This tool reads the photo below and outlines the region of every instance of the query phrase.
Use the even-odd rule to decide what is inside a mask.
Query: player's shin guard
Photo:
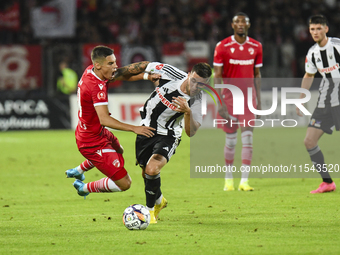
[[[318,145],[317,146],[311,149],[307,149],[307,150],[314,165],[316,170],[319,172],[323,180],[323,182],[331,183],[333,182],[328,171],[326,167],[324,167],[325,165],[323,153],[321,151]]]
[[[154,207],[157,197],[158,199],[157,195],[159,195],[161,183],[160,174],[155,175],[153,176],[146,174],[145,175],[145,186],[146,202],[146,206],[150,209],[152,209]]]
[[[249,172],[252,158],[253,142],[253,135],[252,131],[245,131],[241,133],[242,141],[242,151],[241,155],[242,161],[242,176],[241,183],[248,180]]]
[[[156,205],[161,203],[162,201],[163,195],[161,191],[161,188],[159,188],[156,194],[156,201],[155,203]],[[144,177],[144,183],[146,187],[146,185],[147,179],[145,178]]]
[[[90,182],[84,185],[84,189],[83,187],[84,192],[94,193],[107,192],[120,192],[121,190],[116,184],[115,182],[110,179],[111,178],[106,177],[99,180],[98,181]]]
[[[233,164],[235,152],[235,147],[237,143],[237,133],[228,134],[227,132],[226,136],[226,140],[225,144],[224,151],[225,162],[226,166],[232,166]],[[227,170],[225,176],[226,179],[230,179],[233,178],[232,172]]]

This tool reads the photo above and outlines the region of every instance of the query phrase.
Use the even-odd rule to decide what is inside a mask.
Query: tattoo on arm
[[[144,71],[149,63],[148,61],[142,61],[144,62],[133,63],[129,65],[119,68],[117,70],[115,74],[115,79],[116,79],[121,76],[126,77],[139,74]]]

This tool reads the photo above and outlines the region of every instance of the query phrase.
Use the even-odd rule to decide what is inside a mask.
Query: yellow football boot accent
[[[225,180],[224,191],[231,191],[235,190],[234,186],[234,182],[233,179],[227,179]]]
[[[150,215],[150,224],[156,224],[157,222],[156,218],[155,217],[154,210],[150,211],[152,210],[149,211]]]
[[[254,189],[253,187],[249,186],[248,181],[245,181],[239,185],[238,190],[241,191],[253,191]]]
[[[161,210],[167,207],[168,202],[167,201],[164,197],[163,195],[161,203],[157,205],[154,206],[154,214],[156,221],[158,218],[158,216]]]

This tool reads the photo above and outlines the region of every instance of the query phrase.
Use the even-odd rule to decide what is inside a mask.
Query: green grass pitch
[[[0,254],[340,254],[340,246],[339,191],[326,194],[309,194],[310,190],[314,189],[321,183],[321,178],[267,178],[253,178],[250,183],[255,188],[255,192],[223,192],[224,179],[214,178],[190,178],[190,140],[184,135],[180,146],[168,165],[162,171],[162,190],[169,203],[168,207],[161,212],[158,224],[150,225],[145,231],[128,231],[122,223],[122,213],[127,206],[134,203],[145,204],[143,181],[138,167],[134,165],[134,135],[130,133],[115,132],[125,149],[125,157],[126,167],[132,179],[132,189],[122,193],[90,194],[85,200],[77,194],[72,185],[73,179],[65,178],[64,171],[81,163],[83,159],[76,147],[73,131],[32,131],[30,132],[12,132],[0,133]],[[253,164],[266,163],[278,164],[287,159],[295,163],[309,163],[309,157],[302,144],[306,128],[276,129],[259,129],[255,129]],[[325,135],[320,143],[328,163],[339,163],[339,135],[337,132],[331,136]],[[104,176],[94,168],[86,176],[86,181],[94,181]],[[208,135],[220,135],[223,144],[224,139],[223,134],[200,129]],[[236,161],[240,160],[240,139],[236,154]]]

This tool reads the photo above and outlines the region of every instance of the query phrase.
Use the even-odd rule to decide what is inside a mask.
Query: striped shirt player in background
[[[302,81],[301,87],[309,90],[313,82],[315,73],[319,72],[322,77],[321,83],[319,89],[319,96],[316,107],[312,115],[306,134],[304,141],[305,146],[316,169],[321,175],[323,181],[316,190],[311,191],[311,193],[321,193],[333,191],[337,188],[329,173],[325,163],[323,154],[318,145],[318,141],[324,133],[331,134],[335,128],[338,132],[340,129],[340,93],[339,89],[340,75],[340,70],[339,66],[340,60],[340,39],[325,36],[329,29],[327,25],[327,19],[322,15],[314,15],[309,20],[309,30],[312,37],[316,44],[311,47],[308,52],[305,63],[305,74]],[[297,115],[302,116],[300,109],[296,107]],[[305,96],[301,93],[300,98]]]
[[[190,137],[194,135],[202,123],[201,104],[201,97],[202,93],[199,87],[204,87],[204,83],[209,83],[209,79],[212,73],[211,68],[207,63],[197,63],[189,73],[180,70],[173,66],[157,62],[148,63],[148,65],[145,71],[161,75],[160,80],[155,83],[156,88],[140,110],[142,120],[140,125],[154,128],[156,133],[153,137],[149,137],[138,135],[136,139],[136,158],[137,164],[141,167],[145,185],[146,205],[150,212],[151,218],[150,223],[156,223],[160,210],[167,206],[167,201],[163,196],[161,190],[161,184],[160,171],[166,164],[174,153],[180,142],[183,128],[182,123],[184,118],[184,126],[186,134]]]
[[[75,131],[77,147],[86,160],[77,167],[66,171],[67,178],[77,178],[73,185],[80,196],[86,196],[90,193],[95,192],[117,192],[124,191],[130,188],[131,180],[124,166],[123,149],[118,140],[106,127],[114,129],[133,132],[141,136],[152,137],[154,129],[149,127],[135,126],[123,123],[112,117],[108,108],[108,82],[116,80],[127,80],[131,81],[145,79],[156,81],[160,76],[155,74],[144,77],[143,72],[149,62],[144,62],[136,63],[117,69],[116,59],[112,49],[105,46],[97,46],[92,50],[91,57],[93,64],[86,68],[78,84],[78,89],[77,93],[79,108],[78,114],[79,120]],[[84,172],[93,168],[94,166],[105,175],[108,176],[97,181],[86,183],[81,182],[85,179]]]
[[[214,56],[214,62],[215,84],[221,84],[223,77],[223,82],[237,86],[243,91],[244,98],[248,98],[247,88],[252,87],[253,105],[255,109],[261,110],[260,83],[261,74],[260,69],[262,66],[262,47],[261,43],[247,36],[250,25],[249,17],[244,13],[240,12],[233,17],[232,24],[234,35],[228,37],[216,44]],[[218,127],[223,129],[226,134],[226,140],[224,149],[224,153],[226,166],[232,166],[234,161],[235,148],[237,141],[237,130],[239,126],[241,130],[242,150],[242,169],[249,169],[252,160],[253,138],[253,127],[249,126],[248,122],[255,119],[254,114],[248,109],[247,100],[244,100],[244,115],[233,115],[233,98],[229,89],[216,89],[222,95],[223,101],[222,106],[219,106],[218,112],[220,116],[229,122],[223,125],[218,125]],[[254,190],[248,183],[249,171],[243,171],[238,189],[244,191],[250,191]],[[233,175],[231,171],[226,171],[224,190],[229,191],[234,190],[234,186]],[[254,88],[254,80],[256,84]],[[233,126],[230,122],[234,122]],[[241,124],[235,124],[237,122]]]

